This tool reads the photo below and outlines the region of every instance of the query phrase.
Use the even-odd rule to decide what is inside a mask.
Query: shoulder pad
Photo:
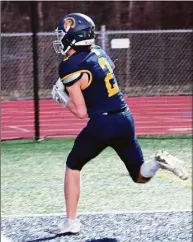
[[[65,86],[69,86],[73,85],[76,81],[80,80],[83,74],[86,73],[87,73],[89,77],[89,81],[91,79],[92,75],[88,68],[86,61],[84,61],[84,57],[85,58],[82,54],[78,54],[73,56],[73,55],[69,58],[63,59],[65,60],[61,62],[59,68],[59,76]]]
[[[73,62],[68,60],[65,60],[60,63],[59,70],[59,74],[61,81],[62,79],[63,84],[66,84],[76,80],[80,79],[81,73],[79,72],[80,68],[81,68],[79,64],[75,62],[74,64]]]
[[[72,81],[73,83],[77,81],[82,77],[83,73],[82,71],[77,71],[75,72],[74,72],[65,76],[61,79],[64,85],[67,84],[71,83]]]

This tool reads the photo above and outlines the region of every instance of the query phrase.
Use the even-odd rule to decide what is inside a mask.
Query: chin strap
[[[64,52],[62,49],[61,53],[62,55],[66,55],[67,52],[73,47],[76,42],[76,40],[73,40]]]

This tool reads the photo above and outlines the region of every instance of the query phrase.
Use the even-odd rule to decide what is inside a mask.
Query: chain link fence
[[[191,94],[192,76],[193,67],[192,62],[192,42],[193,32],[185,31],[180,31],[123,31],[117,32],[113,31],[109,31],[107,35],[108,37],[108,52],[114,60],[118,58],[116,72],[119,82],[124,94],[128,96],[151,96],[170,95]],[[126,49],[111,49],[110,44],[112,40],[119,38],[124,39],[126,38],[130,40],[130,48]]]
[[[193,69],[192,60],[192,48],[193,30],[145,31],[106,31],[103,25],[100,32],[96,32],[96,43],[102,46],[107,52],[113,60],[116,60],[116,67],[115,72],[120,86],[123,92],[127,96],[149,96],[172,95],[188,95],[192,94],[192,73]],[[16,100],[21,99],[33,99],[33,70],[32,33],[15,33],[13,34],[1,34],[1,95],[2,99]],[[51,89],[58,76],[58,66],[63,57],[55,53],[52,47],[52,41],[56,39],[54,33],[38,33],[38,48],[39,90],[39,95],[41,99],[46,98],[51,98]],[[112,48],[112,41],[117,39],[128,39],[130,44],[129,48],[119,48],[122,47]]]

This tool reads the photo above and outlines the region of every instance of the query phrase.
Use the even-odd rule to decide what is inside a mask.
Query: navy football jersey
[[[120,90],[115,76],[113,71],[115,66],[109,56],[98,46],[94,46],[91,51],[83,52],[76,53],[62,61],[59,67],[59,75],[62,81],[63,79],[66,86],[71,85],[76,81],[80,79],[83,73],[87,73],[89,78],[88,84],[84,87],[82,87],[82,91],[85,101],[89,117],[93,116],[110,111],[114,111],[119,110],[127,106],[124,100],[123,95]],[[73,80],[70,79],[73,75]],[[77,79],[75,78],[77,74]]]

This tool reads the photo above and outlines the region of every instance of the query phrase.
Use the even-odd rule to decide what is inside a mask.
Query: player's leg
[[[158,152],[152,160],[153,161],[144,163],[144,159],[140,145],[135,135],[135,129],[132,114],[128,112],[122,115],[123,121],[120,127],[120,135],[113,140],[112,146],[118,154],[123,161],[132,178],[134,182],[140,183],[144,183],[149,181],[155,174],[159,168],[166,169],[172,172],[176,175],[182,179],[187,179],[188,177],[186,169],[180,163],[178,159],[171,155],[167,152]]]
[[[145,183],[149,181],[155,174],[160,167],[159,162],[158,162],[154,159],[150,162],[145,163],[144,160],[142,150],[139,143],[137,139],[131,140],[127,138],[129,137],[123,137],[119,139],[118,139],[113,143],[112,147],[117,153],[121,159],[124,163],[133,181],[137,183]]]
[[[148,182],[154,175],[159,168],[159,164],[156,160],[152,160],[152,162],[148,163],[144,163],[144,160],[142,150],[138,141],[135,135],[135,129],[134,120],[132,114],[128,111],[129,112],[122,113],[118,115],[117,116],[115,122],[117,123],[115,132],[116,132],[116,136],[112,138],[111,146],[117,153],[121,159],[124,163],[130,175],[134,182],[141,183]]]
[[[66,208],[67,218],[72,220],[76,218],[77,208],[78,203],[80,194],[80,171],[78,170],[73,170],[67,167],[66,167],[64,183],[64,189]]]
[[[173,173],[181,179],[185,180],[188,179],[188,173],[185,167],[184,166],[182,161],[173,156],[169,153],[165,151],[160,151],[153,157],[152,161],[148,162],[144,162],[142,153],[141,148],[137,140],[133,143],[133,147],[132,145],[125,145],[128,143],[124,143],[122,147],[118,146],[114,148],[118,154],[125,164],[134,182],[141,183],[145,183],[149,181],[156,173],[160,168],[169,171]]]
[[[92,136],[90,132],[92,127],[92,124],[91,127],[87,127],[79,134],[74,143],[74,145],[67,159],[66,165],[65,178],[64,190],[65,196],[66,209],[67,217],[67,223],[59,225],[60,231],[57,233],[78,233],[80,230],[80,222],[76,219],[78,202],[80,193],[80,172],[83,166],[89,161],[97,156],[107,146],[103,143],[98,141]]]

